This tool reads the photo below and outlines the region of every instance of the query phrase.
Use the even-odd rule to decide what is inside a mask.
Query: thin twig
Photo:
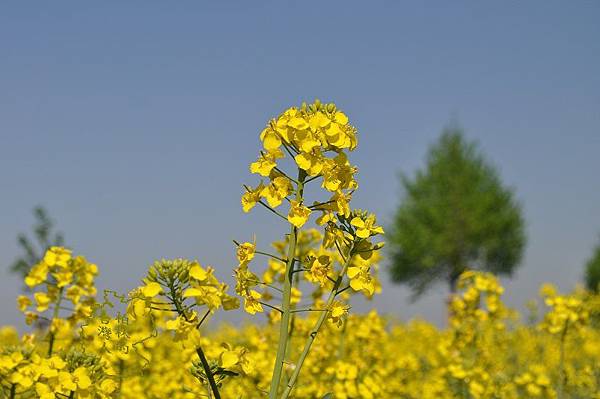
[[[328,201],[311,205],[312,206],[308,206],[308,208],[313,209],[313,210],[321,206],[337,202],[335,200],[331,200],[329,201]]]
[[[210,309],[206,311],[206,312],[199,322],[196,328],[199,329],[202,324],[208,316],[210,313]]]
[[[292,313],[307,312],[322,312],[329,311],[326,309],[315,309],[307,308],[309,309],[305,309],[291,310]]]
[[[289,176],[283,171],[277,167],[275,165],[274,170],[275,170],[280,173],[280,174],[288,179],[292,182],[296,184],[298,184],[298,181],[294,179]]]
[[[283,293],[283,291],[279,288],[270,284],[262,282],[262,281],[250,279],[246,279],[246,281],[253,282],[258,284],[263,285],[270,288],[275,290],[281,293]]]
[[[305,183],[306,184],[320,177],[323,177],[321,176],[323,175],[319,174],[317,175],[316,175],[306,180]]]
[[[267,204],[261,200],[260,200],[256,202],[258,203],[266,208],[281,218],[287,222],[289,222],[288,221],[287,217],[286,217]]]
[[[337,241],[338,240],[334,240],[336,247],[344,263],[346,262],[345,256],[343,254],[341,250]]]
[[[296,151],[296,155],[299,154],[299,151],[295,148],[292,146],[291,147],[284,141],[282,141],[284,148],[292,158],[295,158],[295,155],[291,152],[290,148],[294,150],[295,153]]]
[[[283,310],[280,309],[265,302],[260,301],[257,303],[260,303],[262,305],[277,311],[283,314]]]

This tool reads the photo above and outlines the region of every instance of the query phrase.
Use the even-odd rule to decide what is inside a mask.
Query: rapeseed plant
[[[250,172],[261,177],[255,186],[245,186],[240,205],[245,213],[258,206],[283,223],[284,235],[267,249],[258,247],[260,240],[234,241],[238,266],[234,269],[235,285],[232,291],[215,277],[213,268],[189,259],[160,260],[152,264],[138,287],[123,295],[110,290],[98,295],[95,282],[99,267],[64,247],[51,247],[23,280],[31,291],[17,298],[17,305],[32,331],[22,334],[10,327],[0,328],[0,398],[211,398],[256,399],[308,398],[365,399],[388,398],[429,399],[600,398],[600,296],[581,290],[563,296],[550,286],[544,286],[541,294],[546,311],[540,321],[534,315],[523,324],[518,313],[502,303],[503,289],[496,277],[487,273],[467,271],[458,278],[457,291],[448,301],[448,327],[441,329],[423,321],[396,322],[373,311],[360,316],[351,310],[351,296],[371,298],[382,289],[377,276],[383,230],[372,213],[351,207],[353,193],[358,189],[357,168],[350,163],[349,153],[357,147],[357,131],[337,106],[318,102],[287,110],[269,122],[259,136],[263,146],[256,161],[250,164]],[[205,328],[217,311],[232,311],[242,307],[249,315],[264,315],[267,322]]]

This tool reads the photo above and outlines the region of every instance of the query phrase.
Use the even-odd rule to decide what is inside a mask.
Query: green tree
[[[33,228],[33,238],[29,238],[26,234],[19,234],[17,238],[18,243],[23,253],[20,257],[16,259],[10,267],[10,271],[21,276],[23,279],[27,274],[32,266],[40,262],[47,248],[51,246],[60,246],[64,245],[64,238],[61,232],[54,232],[54,223],[49,217],[46,210],[43,207],[39,206],[34,208],[33,212],[35,219],[35,224]]]
[[[600,243],[595,249],[593,254],[586,264],[585,273],[585,283],[587,287],[590,291],[600,292]]]
[[[391,232],[390,246],[392,255],[391,276],[394,282],[408,284],[412,289],[415,299],[437,281],[446,281],[454,293],[458,276],[467,269],[482,270],[510,276],[521,260],[526,241],[521,207],[516,201],[512,190],[503,186],[496,170],[484,158],[476,143],[467,141],[459,127],[447,127],[429,151],[425,169],[417,171],[414,177],[400,176],[405,195],[397,210]]]

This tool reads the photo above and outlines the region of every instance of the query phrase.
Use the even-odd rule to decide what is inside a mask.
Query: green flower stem
[[[323,177],[321,176],[323,175],[320,174],[316,175],[310,178],[305,181],[305,184],[310,182],[320,177]]]
[[[259,301],[260,304],[264,306],[274,310],[280,313],[283,313],[283,311],[275,306],[274,306],[262,301]]]
[[[257,203],[269,210],[269,211],[273,213],[287,222],[287,217],[283,215],[273,208],[263,201],[262,200],[258,200]],[[246,185],[242,186],[246,189],[246,191],[250,192],[252,190]]]
[[[290,313],[291,291],[291,270],[294,264],[294,256],[297,240],[297,228],[292,225],[289,238],[288,261],[286,265],[286,272],[283,286],[282,313],[280,325],[280,330],[278,346],[269,395],[269,399],[276,399],[281,378],[287,345],[289,324],[291,312]]]
[[[10,399],[14,399],[16,396],[16,384],[11,384],[10,393]]]
[[[199,357],[210,386],[210,388],[215,399],[221,399],[219,391],[210,366],[204,353],[201,346],[196,347],[196,352]],[[173,282],[171,281],[168,285],[170,291],[171,297],[173,304],[176,308],[179,315],[183,317],[187,321],[189,321],[183,309],[182,305],[180,301]],[[204,321],[208,314],[208,311],[199,323],[198,323],[197,327],[198,329],[203,321]]]
[[[206,374],[213,394],[215,399],[221,399],[217,384],[211,371],[210,366],[204,353],[200,345],[196,348],[196,352],[200,359]]]
[[[255,253],[270,257],[284,263],[286,263],[286,259],[281,258],[277,256],[266,252],[255,250]]]
[[[59,289],[58,297],[57,301],[53,310],[53,314],[50,323],[49,330],[50,328],[49,339],[49,344],[47,356],[48,358],[52,356],[55,338],[55,334],[52,331],[52,324],[55,319],[59,316],[60,306],[61,303],[63,298],[62,295],[64,290],[64,286]]]
[[[296,306],[293,304],[291,304],[290,309],[291,316],[290,317],[290,325],[288,331],[288,335],[285,353],[284,356],[284,361],[289,364],[290,348],[292,339],[296,323]],[[293,280],[294,284],[298,287],[300,276],[296,273],[293,273]],[[289,380],[287,373],[284,373],[283,377],[284,377],[283,381],[286,386]],[[298,259],[295,261],[299,263]],[[292,270],[294,272],[297,270]]]
[[[256,254],[260,254],[265,256],[270,257],[284,263],[286,263],[286,259],[281,258],[273,254],[266,252],[258,250],[254,250]],[[233,239],[233,243],[238,247],[241,245],[238,241],[234,240]]]
[[[563,399],[564,395],[564,392],[567,380],[567,376],[565,370],[565,345],[566,337],[569,325],[568,320],[566,322],[560,338],[560,348],[559,371],[559,381],[557,397],[559,399]]]
[[[270,388],[269,395],[269,399],[276,399],[279,390],[288,343],[291,311],[291,293],[293,273],[295,261],[295,254],[297,242],[297,236],[298,230],[295,226],[291,225],[290,230],[286,268],[283,286],[282,310],[278,346]],[[302,201],[303,197],[304,181],[307,175],[303,170],[299,169],[298,182],[296,196],[296,201]]]
[[[324,312],[328,310],[326,309],[317,309],[307,308],[305,309],[298,309],[292,310],[292,313],[309,312]]]
[[[325,308],[326,311],[322,312],[308,336],[303,350],[287,385],[280,399],[286,399],[290,394],[296,382],[303,364],[321,327],[328,315],[339,288],[346,273],[353,255],[353,245],[351,245],[347,259],[328,297]]]
[[[283,293],[283,291],[279,288],[273,285],[262,282],[262,281],[250,279],[247,279],[247,281],[255,283],[272,289],[280,293]]]
[[[118,370],[119,374],[118,379],[118,391],[117,389],[118,394],[118,398],[122,398],[122,391],[123,381],[124,377],[123,376],[125,364],[123,360],[119,358],[119,363]]]

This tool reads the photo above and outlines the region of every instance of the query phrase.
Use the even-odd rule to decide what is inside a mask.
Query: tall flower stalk
[[[288,346],[288,341],[291,337],[290,332],[291,304],[291,292],[294,275],[295,257],[298,228],[291,223],[290,231],[286,267],[284,277],[282,305],[282,313],[280,325],[278,348],[275,363],[269,396],[270,399],[275,399],[281,379],[286,354]],[[303,186],[306,175],[302,169],[299,173],[296,194],[296,201],[303,202]]]
[[[370,298],[378,287],[372,275],[374,259],[373,254],[382,244],[372,244],[372,238],[383,233],[383,229],[376,225],[376,216],[360,210],[350,210],[350,200],[358,185],[354,178],[357,168],[348,161],[347,152],[355,149],[357,144],[356,129],[349,124],[347,116],[333,104],[322,104],[317,100],[314,104],[289,109],[268,123],[260,135],[263,147],[258,160],[250,165],[250,171],[268,180],[253,187],[246,186],[241,200],[243,211],[248,212],[258,204],[289,224],[289,233],[284,241],[286,247],[277,246],[279,256],[256,248],[255,243],[237,244],[239,265],[235,272],[237,281],[236,292],[244,298],[244,309],[252,314],[266,311],[277,312],[270,320],[279,320],[279,335],[268,399],[288,398],[299,377],[302,366],[323,323],[328,319],[339,325],[343,324],[349,307],[335,298],[342,298],[347,301],[350,287],[352,292],[360,292]],[[321,312],[296,362],[292,362],[288,359],[294,352],[290,345],[293,333],[290,321],[296,312]],[[307,231],[302,229],[314,212],[320,212],[316,222],[323,230],[317,234],[323,241],[317,246],[308,250],[299,244],[299,239]],[[262,280],[249,270],[249,264],[256,254],[269,257],[268,268]],[[299,286],[303,280],[314,284],[313,303],[306,309],[294,307],[302,301]],[[314,200],[310,206],[305,194],[305,186],[319,180],[322,188],[330,194],[327,198]],[[281,302],[278,306],[268,302],[273,297],[268,290],[276,281],[281,286],[275,288],[281,295]],[[286,362],[294,364],[292,375],[284,374]],[[286,173],[284,165],[288,156],[287,166],[295,169],[296,173]],[[288,206],[287,216],[277,209],[284,204]],[[268,288],[262,292],[258,292],[258,286]]]

